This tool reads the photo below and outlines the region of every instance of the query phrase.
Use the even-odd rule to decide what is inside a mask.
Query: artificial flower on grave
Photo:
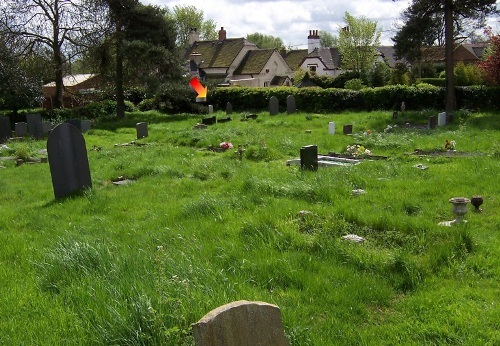
[[[220,146],[220,148],[225,150],[233,148],[233,146],[231,142],[221,142],[219,146]]]
[[[453,140],[449,141],[450,140],[446,139],[444,148],[446,149],[444,150],[455,150],[456,144],[457,143]]]
[[[368,156],[372,154],[370,150],[366,149],[364,146],[355,144],[353,145],[348,145],[346,151],[347,154],[354,157],[364,156]]]

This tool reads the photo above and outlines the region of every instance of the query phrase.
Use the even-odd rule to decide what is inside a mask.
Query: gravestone
[[[335,134],[335,122],[329,122],[329,134]]]
[[[209,105],[208,108],[208,112],[209,114],[213,114],[214,108],[213,110],[213,105]]]
[[[446,112],[442,112],[438,114],[438,118],[437,123],[438,126],[444,126],[446,123]]]
[[[393,120],[396,120],[398,116],[398,111],[394,111],[392,117]]]
[[[91,177],[84,137],[79,129],[68,123],[61,123],[50,132],[47,142],[47,151],[54,192],[56,198],[63,198],[83,189],[92,187]]]
[[[269,101],[269,109],[270,115],[275,115],[279,113],[279,104],[278,100],[276,96],[272,96]]]
[[[206,118],[202,118],[201,123],[204,125],[211,125],[216,124],[216,116],[211,116],[213,117]]]
[[[352,134],[352,130],[353,126],[352,124],[347,124],[349,125],[344,125],[343,128],[343,134],[347,135]]]
[[[67,123],[68,123],[72,125],[80,130],[81,130],[81,120],[79,119],[69,119],[64,122]]]
[[[48,134],[52,129],[52,124],[49,122],[42,122],[42,129],[44,136]]]
[[[148,123],[146,122],[140,122],[136,124],[137,139],[148,137]]]
[[[18,137],[24,137],[28,135],[28,124],[25,122],[19,122],[15,123],[15,135]]]
[[[43,127],[42,123],[41,116],[40,114],[27,114],[26,116],[28,127],[28,131],[31,136],[36,139],[40,139],[43,138]]]
[[[8,138],[12,137],[12,132],[10,122],[10,118],[6,116],[0,116],[0,143],[2,143],[6,142]]]
[[[318,150],[316,145],[307,145],[309,146],[305,146],[301,147],[300,152],[300,161],[301,169],[305,170],[309,170],[316,171],[318,168]]]
[[[231,103],[229,102],[227,102],[226,107],[226,115],[231,115],[233,111],[233,108]]]
[[[433,115],[435,116],[430,116],[428,119],[428,128],[431,129],[435,128],[437,125],[437,116]]]
[[[250,301],[236,301],[217,308],[211,311],[196,323],[192,325],[193,334],[196,346],[289,346],[289,342],[284,333],[280,310],[278,306],[264,302]]]
[[[293,95],[288,95],[286,100],[287,108],[287,114],[292,114],[296,112],[296,104],[295,99]]]
[[[84,133],[90,130],[91,128],[91,124],[90,120],[82,120],[81,123],[81,129],[82,133]]]

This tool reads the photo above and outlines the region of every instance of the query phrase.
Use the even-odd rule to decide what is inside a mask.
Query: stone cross
[[[39,139],[43,138],[43,127],[41,117],[41,115],[37,113],[38,114],[28,114],[26,115],[28,127],[29,134],[34,138]]]
[[[80,130],[68,123],[61,123],[50,132],[47,142],[47,151],[54,192],[56,198],[63,198],[86,188],[92,188],[89,164],[87,154],[84,138]]]
[[[292,114],[296,112],[296,106],[295,97],[292,95],[288,95],[286,100],[287,108],[287,114]]]
[[[309,146],[305,146],[301,147],[300,152],[300,161],[301,169],[306,170],[310,170],[314,171],[318,170],[318,149],[316,145],[307,145]]]
[[[8,138],[12,137],[12,131],[11,129],[10,118],[6,116],[0,116],[0,143],[2,143],[6,142]]]
[[[136,124],[137,139],[148,137],[148,123],[146,122],[140,122]]]
[[[270,115],[275,115],[279,113],[279,104],[278,100],[276,96],[272,96],[269,101],[269,109]]]
[[[279,306],[257,301],[236,301],[217,308],[211,311],[196,323],[192,325],[193,333],[196,346],[289,346],[289,342],[284,333]]]

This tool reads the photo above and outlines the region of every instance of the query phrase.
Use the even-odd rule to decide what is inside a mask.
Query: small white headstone
[[[335,134],[335,122],[329,122],[329,134]]]
[[[209,114],[212,114],[213,112],[213,105],[209,105],[208,108]]]
[[[446,112],[442,112],[438,114],[438,126],[444,126],[446,123]]]

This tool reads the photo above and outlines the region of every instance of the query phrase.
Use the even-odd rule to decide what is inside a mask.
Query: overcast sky
[[[371,20],[377,21],[379,27],[382,31],[381,45],[392,45],[391,37],[395,35],[397,22],[400,17],[400,13],[410,4],[410,0],[288,0],[149,0],[140,0],[144,4],[152,4],[172,8],[176,5],[192,5],[204,12],[204,19],[211,19],[215,21],[219,30],[222,26],[227,32],[227,38],[245,37],[256,32],[281,38],[286,46],[292,45],[295,49],[302,48],[307,48],[307,37],[310,30],[324,30],[336,36],[339,28],[344,22],[343,18],[346,11],[355,17],[364,16]],[[495,30],[499,27],[498,18],[493,22]]]

